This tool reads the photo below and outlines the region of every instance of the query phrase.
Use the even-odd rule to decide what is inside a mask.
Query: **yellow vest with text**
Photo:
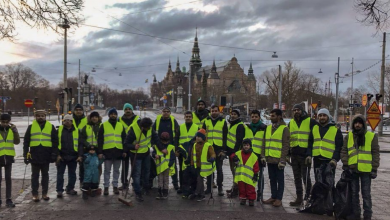
[[[30,132],[31,132],[30,143],[29,147],[36,147],[40,145],[41,145],[44,147],[52,147],[51,137],[52,127],[53,127],[51,123],[47,121],[46,120],[45,125],[43,129],[41,131],[41,128],[39,124],[35,119],[32,123],[31,129]]]
[[[302,121],[300,127],[299,127],[293,118],[290,122],[289,130],[290,128],[290,147],[296,147],[298,146],[302,148],[307,148],[308,146],[308,141],[310,133],[310,116]]]
[[[170,169],[169,171],[169,175],[171,176],[175,174],[175,172],[174,165],[173,165],[169,168],[169,164],[171,152],[175,149],[174,145],[168,145],[167,150],[167,155],[165,155],[156,147],[155,146],[156,153],[159,157],[160,158],[155,160],[156,164],[156,168],[157,174],[158,175],[163,172],[167,169]]]
[[[6,155],[11,156],[15,156],[14,139],[14,135],[11,129],[10,130],[9,128],[8,133],[5,141],[2,136],[1,134],[0,137],[0,156]]]
[[[109,121],[107,121],[103,123],[104,131],[104,139],[103,150],[111,149],[115,148],[123,150],[122,138],[121,136],[124,128],[120,123],[116,123],[115,130]]]
[[[179,143],[182,144],[189,141],[194,137],[196,133],[199,129],[199,127],[194,123],[193,122],[188,132],[187,129],[187,127],[185,123],[181,125],[180,126],[180,136]]]
[[[73,141],[73,147],[75,152],[78,152],[79,135],[79,131],[76,127],[72,133]],[[62,143],[61,139],[62,135],[62,130],[63,132],[64,127],[65,126],[61,125],[58,130],[58,139],[59,141],[58,148],[60,151],[62,147]]]
[[[221,120],[218,120],[214,127],[213,124],[212,119],[208,119],[204,121],[205,127],[206,125],[207,136],[207,140],[210,144],[222,147],[223,143],[223,128],[225,121],[225,119]]]
[[[175,138],[175,121],[174,123],[175,118],[171,115],[170,116],[172,126],[172,130],[173,138]],[[156,119],[156,130],[157,134],[158,134],[160,123],[162,116],[163,115],[158,115]]]
[[[271,124],[267,126],[267,127],[265,135],[265,156],[268,157],[266,156],[277,158],[281,158],[281,154],[283,145],[282,141],[283,139],[283,133],[284,129],[288,126],[283,125],[279,125],[279,126],[273,134],[272,133],[272,124]]]
[[[334,151],[335,151],[335,139],[337,132],[337,128],[334,126],[330,126],[328,131],[326,133],[322,139],[321,138],[319,131],[319,126],[315,125],[312,132],[313,134],[314,141],[313,145],[312,156],[322,156],[329,159],[332,159]]]
[[[132,153],[144,153],[148,152],[148,151],[151,146],[151,142],[152,128],[150,128],[147,132],[146,137],[144,134],[138,124],[138,123],[134,124],[133,124],[129,127],[133,128],[133,130],[136,136],[136,140],[134,140],[132,144],[134,145],[138,143],[140,146],[138,150],[131,150]],[[139,140],[139,144],[138,142]]]
[[[239,163],[235,169],[235,173],[234,182],[237,183],[241,181],[254,187],[256,187],[257,184],[258,183],[252,180],[254,175],[253,168],[258,159],[258,157],[254,154],[252,152],[245,164],[243,162],[242,155],[242,151],[240,150],[235,153],[235,154],[239,159]]]
[[[204,146],[203,146],[201,155],[201,159],[200,176],[205,177],[209,176],[210,175],[214,172],[216,168],[215,164],[215,160],[213,163],[208,162],[207,158],[208,152],[209,147],[212,147],[211,143],[205,142]],[[193,159],[194,167],[197,168],[196,148],[196,144],[194,144],[193,147]]]
[[[358,171],[363,172],[371,172],[372,170],[372,154],[371,149],[373,138],[374,140],[375,133],[367,131],[365,135],[365,145],[363,146],[359,146],[359,150],[354,147],[354,141],[352,132],[348,132],[348,154],[349,158],[348,161],[348,165],[358,164],[357,165]]]
[[[131,125],[132,125],[138,121],[139,117],[137,114],[134,118],[133,122],[129,125],[126,124],[122,119],[123,116],[119,118],[119,122],[124,126],[126,133],[127,133]]]
[[[87,125],[88,121],[86,117],[82,118],[84,119],[81,119],[80,123],[77,127],[76,124],[75,119],[73,119],[73,123],[74,127],[78,129],[79,130],[81,130]]]

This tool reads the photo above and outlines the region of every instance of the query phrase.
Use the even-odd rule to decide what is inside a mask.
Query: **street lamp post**
[[[336,91],[336,99],[335,104],[334,119],[336,123],[338,120],[338,107],[339,91],[339,80],[340,76],[339,75],[340,61],[340,57],[338,57],[338,62],[337,73],[335,73],[335,77]]]
[[[279,65],[279,84],[278,91],[278,95],[279,109],[282,109],[282,76],[281,65]]]
[[[188,89],[188,111],[191,111],[191,95],[192,97],[191,90],[191,71],[188,71],[190,72],[186,75],[184,76],[189,78],[188,83],[189,84]]]
[[[64,72],[63,87],[64,89],[67,88],[67,29],[71,27],[70,26],[67,19],[64,19],[64,23],[58,26],[64,29]],[[64,103],[63,108],[64,108],[63,112],[67,112],[68,111],[67,106],[68,97],[67,99],[67,93],[65,93],[64,96]]]

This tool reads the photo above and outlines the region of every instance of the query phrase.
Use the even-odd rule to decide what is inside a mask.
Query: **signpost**
[[[219,111],[222,113],[225,106],[220,105],[219,107]]]
[[[362,106],[366,107],[365,106],[367,105],[368,99],[367,95],[365,93],[362,97]]]
[[[381,112],[377,103],[375,102],[374,101],[367,111],[367,119],[369,124],[370,124],[372,131],[374,131],[378,125],[381,120],[380,115],[381,117]]]
[[[314,111],[317,107],[319,105],[316,103],[312,103],[311,106]]]
[[[30,107],[32,107],[33,103],[33,101],[29,99],[25,99],[27,100],[24,100],[24,104],[28,109],[28,126],[29,124],[29,117]]]

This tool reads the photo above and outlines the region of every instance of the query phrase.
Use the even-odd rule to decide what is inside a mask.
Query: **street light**
[[[351,104],[353,104],[353,93],[354,95],[353,88],[353,82],[354,68],[353,70],[354,66],[354,58],[352,58],[352,62],[351,63],[352,67],[351,78],[351,91],[350,98],[351,96],[350,103]],[[350,126],[352,129],[352,118],[354,107],[352,107],[354,106],[350,107]],[[362,71],[358,70],[357,69],[356,73],[360,73]],[[348,76],[348,74],[345,75]]]
[[[188,85],[189,83],[188,90],[188,111],[191,111],[191,95],[192,97],[191,90],[191,71],[188,71],[190,72],[186,75],[184,76],[189,78],[188,83],[189,81]]]
[[[67,19],[64,19],[64,23],[60,24],[59,23],[59,27],[63,28],[64,30],[64,72],[63,87],[64,89],[67,88],[67,29],[71,27],[70,26]],[[64,97],[64,112],[67,112],[67,108],[66,110],[67,104],[67,95],[65,92]]]
[[[321,74],[323,73],[321,69],[321,67],[318,73]]]
[[[272,52],[274,53],[272,56],[272,58],[278,58],[278,54],[277,56],[276,52]]]

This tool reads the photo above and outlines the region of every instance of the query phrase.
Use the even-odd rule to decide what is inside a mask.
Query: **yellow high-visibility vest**
[[[78,126],[76,124],[75,119],[73,119],[73,124],[76,129],[81,130],[87,125],[88,121],[86,117],[82,118]]]
[[[52,127],[53,127],[51,123],[47,121],[46,120],[45,125],[43,129],[42,130],[39,124],[35,119],[32,123],[31,130],[31,136],[30,143],[29,147],[36,147],[40,145],[41,145],[44,147],[52,147],[51,137]]]
[[[123,149],[122,138],[123,126],[119,123],[116,124],[115,129],[115,131],[113,127],[109,121],[107,121],[103,123],[104,131],[104,139],[103,150],[112,149],[112,148]]]
[[[358,151],[354,146],[353,132],[348,132],[348,154],[349,158],[348,161],[348,165],[350,165],[357,164],[358,170],[358,171],[363,172],[371,172],[372,170],[372,154],[371,149],[373,138],[374,140],[375,133],[367,131],[365,135],[365,145],[363,146],[359,146],[359,147]]]
[[[172,127],[172,133],[174,139],[175,137],[175,121],[174,123],[175,118],[171,115],[170,116]],[[162,117],[162,115],[158,115],[156,119],[156,131],[158,134],[161,119]]]
[[[87,142],[91,145],[97,145],[97,136],[93,131],[93,129],[91,125],[87,124],[86,127]],[[100,123],[99,128],[101,125]]]
[[[181,125],[180,126],[180,136],[179,143],[182,144],[191,140],[195,135],[199,129],[199,127],[195,124],[193,122],[190,128],[188,132],[187,130],[187,127],[185,123]]]
[[[15,156],[14,139],[14,135],[11,129],[10,130],[9,128],[8,133],[5,141],[2,136],[1,134],[0,137],[0,156],[6,155],[11,156]]]
[[[169,175],[171,176],[175,174],[175,172],[174,165],[173,165],[169,168],[169,164],[171,152],[175,149],[174,145],[168,145],[167,150],[167,155],[165,155],[157,148],[159,147],[155,147],[156,153],[159,157],[160,158],[155,160],[156,164],[156,168],[157,174],[158,175],[163,172],[167,169],[170,169],[169,171]]]
[[[261,130],[257,131],[252,141],[252,146],[253,152],[260,155],[261,153],[262,147],[264,143],[264,136],[265,132],[264,130]]]
[[[214,172],[216,168],[215,164],[215,160],[213,163],[208,162],[207,158],[208,152],[209,147],[213,147],[212,146],[210,143],[206,142],[205,143],[202,149],[201,158],[201,163],[200,174],[202,177],[206,177],[210,175]],[[193,147],[193,159],[194,167],[197,168],[196,156],[196,144],[194,144]]]
[[[225,119],[219,120],[215,123],[215,126],[213,126],[213,122],[212,119],[208,119],[204,121],[207,131],[207,140],[210,144],[222,147],[223,143],[223,128],[225,121]]]
[[[137,122],[136,124],[132,124],[131,127],[133,130],[136,136],[136,140],[134,140],[132,144],[134,145],[138,143],[140,146],[138,150],[131,150],[132,153],[144,153],[148,152],[148,151],[151,146],[151,140],[152,128],[151,128],[147,131],[147,135],[145,136],[138,124]],[[140,136],[141,134],[141,138]],[[138,142],[139,140],[139,144]]]
[[[267,126],[265,137],[265,156],[267,156],[277,158],[281,158],[281,154],[283,145],[282,141],[283,139],[283,132],[286,127],[285,125],[279,125],[279,126],[273,134],[272,133],[272,124],[271,124]]]
[[[253,186],[254,188],[257,184],[258,183],[252,180],[254,175],[253,168],[258,159],[258,157],[254,154],[252,152],[250,156],[244,165],[242,155],[241,149],[239,152],[238,150],[235,154],[239,159],[239,163],[237,167],[235,169],[235,173],[234,182],[237,183],[240,181],[241,181],[248,184]]]
[[[321,138],[319,131],[319,126],[315,125],[312,132],[313,134],[314,141],[313,146],[312,156],[318,156],[320,155],[326,158],[331,159],[335,150],[335,139],[337,132],[337,128],[334,126],[330,126],[328,131],[326,133],[322,139]]]
[[[290,122],[290,147],[296,147],[298,146],[302,148],[306,148],[308,147],[308,143],[310,132],[310,118],[308,117],[302,121],[300,127],[299,127],[293,118]]]
[[[134,118],[133,122],[129,125],[128,126],[122,118],[123,116],[119,118],[119,122],[124,126],[126,132],[128,132],[128,130],[130,126],[138,121],[139,117],[137,114]]]
[[[202,120],[200,120],[196,114],[194,113],[196,112],[192,112],[193,118],[193,123],[194,123],[200,128],[202,128],[205,121],[206,121],[207,117]],[[208,115],[210,116],[210,112]]]
[[[76,127],[72,133],[73,139],[73,147],[75,152],[78,152],[79,135],[79,131]],[[58,136],[59,140],[58,149],[61,150],[62,146],[61,140],[62,134],[62,130],[63,132],[64,127],[65,126],[61,125],[58,130]]]

